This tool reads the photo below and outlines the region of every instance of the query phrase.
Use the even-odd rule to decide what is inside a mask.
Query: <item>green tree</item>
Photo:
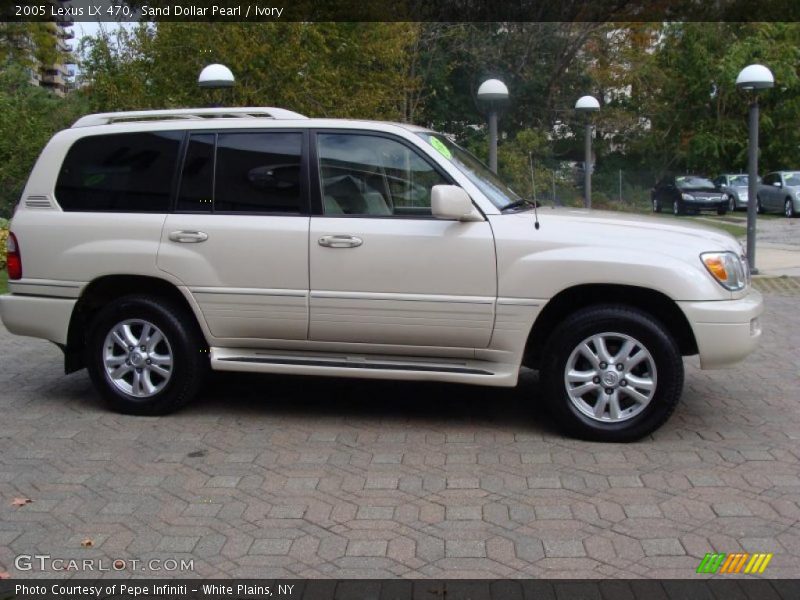
[[[30,85],[27,75],[22,67],[16,66],[0,71],[0,157],[0,217],[8,217],[19,198],[32,166],[46,143],[55,132],[68,126],[87,109],[81,97],[77,95],[59,98],[39,87]]]
[[[314,116],[378,118],[396,119],[402,116],[404,92],[409,85],[406,47],[415,25],[400,23],[163,23],[157,25],[143,24],[130,31],[105,32],[83,42],[84,60],[82,66],[89,99],[94,109],[105,110],[190,106],[218,103],[234,105],[271,105],[282,106]],[[236,78],[236,87],[212,93],[198,89],[196,79],[202,67],[212,62],[221,62],[231,68]]]

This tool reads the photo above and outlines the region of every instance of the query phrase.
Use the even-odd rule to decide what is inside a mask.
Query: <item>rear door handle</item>
[[[201,231],[192,231],[180,230],[171,232],[168,237],[172,241],[183,243],[197,243],[206,241],[208,238],[208,234]]]
[[[361,238],[349,235],[329,235],[319,238],[318,242],[320,246],[332,248],[353,248],[361,246],[364,242]]]

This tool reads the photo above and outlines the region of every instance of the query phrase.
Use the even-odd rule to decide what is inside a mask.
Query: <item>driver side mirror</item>
[[[782,183],[779,181],[777,181],[773,183],[774,186],[780,188],[782,187]]]
[[[461,187],[450,185],[434,185],[431,190],[431,205],[432,215],[436,218],[445,220],[466,221],[470,221],[483,220],[479,212],[475,209],[469,196]]]

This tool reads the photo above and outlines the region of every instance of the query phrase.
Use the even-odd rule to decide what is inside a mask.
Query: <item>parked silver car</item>
[[[736,210],[746,208],[748,203],[748,196],[749,192],[748,187],[749,178],[747,174],[731,174],[729,173],[720,175],[713,180],[715,184],[728,195],[729,201],[728,211],[732,212]]]
[[[781,212],[788,218],[796,217],[800,212],[800,171],[778,171],[767,174],[758,188],[757,204],[759,212]]]

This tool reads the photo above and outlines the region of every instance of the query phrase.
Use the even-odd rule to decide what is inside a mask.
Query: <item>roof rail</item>
[[[90,114],[80,118],[72,126],[73,128],[112,124],[122,122],[177,119],[199,120],[210,118],[261,118],[284,119],[307,119],[304,115],[286,109],[270,107],[238,107],[234,108],[198,108],[132,111]]]

